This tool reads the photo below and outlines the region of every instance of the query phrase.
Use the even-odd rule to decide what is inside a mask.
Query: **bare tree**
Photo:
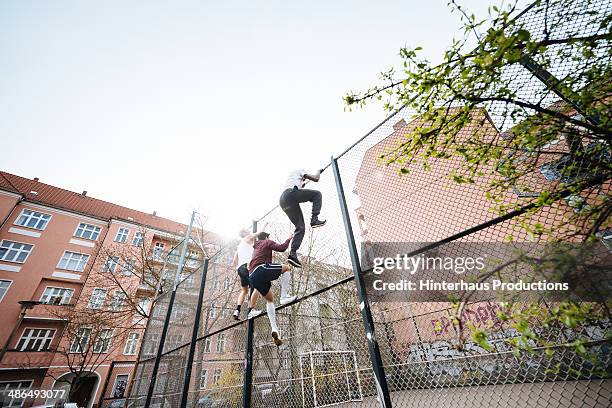
[[[97,252],[96,260],[88,276],[79,300],[75,305],[50,309],[53,316],[66,322],[62,332],[62,338],[54,350],[64,363],[72,375],[63,375],[58,379],[52,369],[48,370],[47,375],[59,383],[69,387],[68,396],[69,400],[73,400],[84,384],[82,380],[111,359],[114,354],[121,353],[131,333],[142,333],[149,314],[150,305],[154,302],[156,292],[161,289],[165,266],[160,266],[159,255],[151,251],[153,237],[142,227],[131,243],[113,243],[100,246]]]

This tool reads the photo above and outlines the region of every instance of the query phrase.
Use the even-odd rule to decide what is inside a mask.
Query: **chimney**
[[[396,131],[402,127],[406,125],[406,122],[403,118],[401,119],[393,125],[394,132],[395,131]]]
[[[83,196],[86,196],[87,194],[87,190],[82,190],[84,191],[80,194]]]
[[[153,211],[152,215],[155,216],[156,216],[157,212],[155,211]]]
[[[39,180],[39,178],[38,177],[34,177],[33,180],[33,181],[38,182]]]

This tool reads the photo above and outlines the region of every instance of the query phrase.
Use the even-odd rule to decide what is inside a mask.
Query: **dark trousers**
[[[305,224],[303,214],[299,203],[312,202],[312,219],[316,218],[320,213],[322,205],[322,195],[319,191],[306,189],[299,189],[295,188],[285,190],[281,195],[279,203],[281,207],[295,227],[295,231],[291,245],[291,252],[296,252],[299,248],[305,234]]]

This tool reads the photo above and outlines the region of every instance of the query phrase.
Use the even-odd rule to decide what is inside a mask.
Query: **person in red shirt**
[[[272,257],[273,251],[280,252],[286,251],[293,236],[290,236],[284,243],[280,244],[268,239],[269,234],[265,232],[258,232],[255,237],[254,249],[251,260],[249,264],[249,280],[250,286],[254,291],[249,301],[249,309],[248,318],[253,318],[262,312],[253,309],[257,300],[257,292],[266,299],[266,308],[272,331],[271,332],[274,342],[278,346],[282,344],[280,337],[275,314],[274,297],[271,288],[271,282],[282,276],[281,281],[281,292],[280,303],[284,305],[296,300],[296,296],[291,296],[287,293],[289,284],[290,274],[290,268],[288,264],[272,263]]]

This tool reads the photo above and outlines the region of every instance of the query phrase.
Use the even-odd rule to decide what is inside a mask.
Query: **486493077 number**
[[[8,391],[8,396],[12,398],[20,399],[29,398],[62,398],[67,390],[61,389],[49,390],[33,389],[28,390],[12,390]]]

